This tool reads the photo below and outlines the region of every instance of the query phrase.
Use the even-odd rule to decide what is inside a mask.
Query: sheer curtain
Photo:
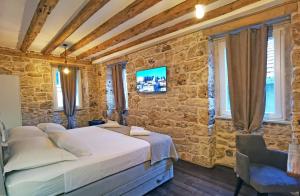
[[[76,126],[75,114],[76,110],[76,90],[77,72],[78,68],[74,67],[68,67],[69,71],[69,73],[67,74],[63,72],[63,67],[59,67],[61,83],[62,92],[63,96],[63,104],[64,112],[66,116],[68,121],[67,128],[70,129],[75,128]]]
[[[228,34],[226,37],[227,61],[228,69],[229,91],[230,97],[231,113],[234,126],[238,129],[247,132],[251,132],[260,128],[264,116],[265,106],[266,65],[267,63],[267,26],[263,26],[257,29],[256,28],[243,30],[237,33]]]

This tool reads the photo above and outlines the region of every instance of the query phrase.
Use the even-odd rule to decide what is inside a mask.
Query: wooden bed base
[[[145,169],[137,168],[143,164],[113,175],[85,186],[64,195],[71,196],[79,196],[83,195],[96,196],[102,195],[109,196],[123,195],[130,196],[138,196],[143,195],[159,186],[169,180],[173,178],[173,164],[171,159],[165,160],[146,169],[146,171],[142,171]]]

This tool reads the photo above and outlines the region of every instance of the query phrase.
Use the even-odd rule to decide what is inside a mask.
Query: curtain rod
[[[237,29],[225,32],[219,34],[213,35],[209,37],[209,40],[215,40],[219,39],[223,37],[227,34],[232,33],[237,33],[248,28],[257,28],[263,25],[266,25],[272,27],[272,25],[290,21],[290,16],[286,16],[282,17],[266,21],[262,23],[248,26],[241,27]]]
[[[110,67],[115,65],[120,64],[123,66],[127,64],[129,62],[127,61],[121,61],[119,62],[118,62],[107,65],[107,67]]]
[[[51,67],[60,67],[58,66],[67,67],[74,67],[78,68],[87,67],[83,65],[69,64],[65,65],[64,63],[50,63]]]

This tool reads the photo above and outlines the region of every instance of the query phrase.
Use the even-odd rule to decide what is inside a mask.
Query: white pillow
[[[59,147],[64,149],[70,152],[78,157],[83,156],[87,156],[92,154],[87,146],[75,136],[67,132],[57,131],[49,131],[48,134],[49,138]]]
[[[133,136],[146,136],[150,135],[150,131],[144,130],[144,129],[143,127],[131,126],[130,135]]]
[[[65,130],[67,129],[63,126],[59,124],[53,123],[41,123],[37,125],[37,127],[45,132],[52,131],[61,130]]]
[[[56,147],[48,138],[42,137],[35,137],[33,138],[29,138],[21,140],[11,142],[9,145],[10,151],[10,156],[7,163],[4,167],[4,171],[5,173],[17,170],[21,170],[39,167],[63,161],[72,160],[78,159],[72,154],[62,149]]]
[[[104,124],[99,125],[99,127],[106,128],[120,128],[121,127],[119,123],[117,121],[113,121],[109,120]]]
[[[8,141],[10,142],[14,140],[24,139],[25,138],[42,137],[47,137],[47,134],[46,134],[41,130],[38,128],[34,126],[18,126],[20,127],[16,127],[9,130],[9,136]]]

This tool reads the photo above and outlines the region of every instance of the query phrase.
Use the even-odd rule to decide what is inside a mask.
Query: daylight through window
[[[54,68],[53,70],[54,86],[54,108],[57,109],[63,109],[63,97],[61,83],[60,77],[60,73],[58,68]],[[76,91],[76,107],[79,108],[82,106],[81,102],[82,98],[81,85],[81,77],[80,70],[77,71]]]
[[[266,87],[265,86],[266,93],[265,120],[283,120],[284,116],[284,88],[284,49],[284,33],[283,29],[276,28],[268,38],[267,55],[267,64]],[[228,80],[228,76],[226,54],[226,43],[224,38],[215,41],[216,69],[216,83],[217,115],[225,117],[231,117],[230,108],[230,102]]]

